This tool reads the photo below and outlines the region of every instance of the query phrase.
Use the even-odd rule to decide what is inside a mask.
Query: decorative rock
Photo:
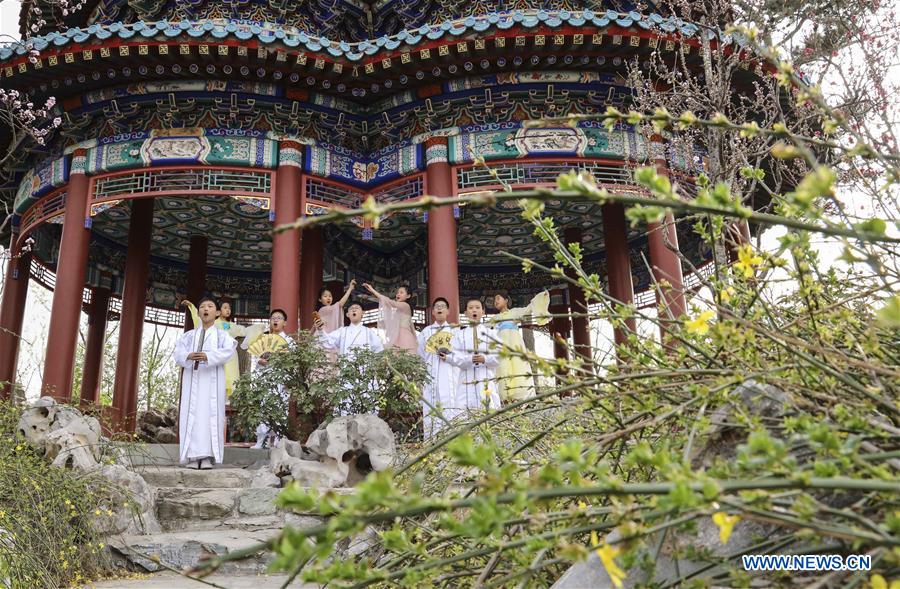
[[[266,515],[272,515],[276,513],[275,500],[280,492],[280,489],[266,488],[252,488],[243,490],[239,494],[237,500],[238,510],[240,514],[253,516]]]
[[[281,487],[281,480],[277,475],[266,469],[260,469],[254,476],[250,485],[251,488],[277,488]]]
[[[744,441],[745,431],[729,425],[737,422],[737,414],[749,414],[765,418],[780,417],[790,400],[787,394],[774,386],[759,382],[753,379],[748,379],[736,387],[729,395],[729,401],[710,415],[711,427],[701,437],[702,443],[695,445],[691,457],[692,468],[709,468],[715,460],[731,461],[736,457],[738,446]]]
[[[118,465],[105,465],[96,473],[111,484],[101,486],[96,491],[101,494],[101,515],[92,517],[96,529],[103,534],[120,534],[157,533],[161,529],[154,513],[154,497],[150,488],[141,476]],[[107,510],[113,512],[112,516],[108,515]]]
[[[178,437],[172,428],[162,427],[157,430],[156,437],[156,442],[163,444],[173,444],[178,442]]]
[[[346,473],[337,468],[332,464],[303,460],[295,459],[291,467],[290,475],[292,479],[302,486],[321,488],[337,487],[346,486],[348,482]]]
[[[147,424],[155,426],[164,426],[167,419],[166,414],[162,411],[152,408],[138,416],[138,422],[141,424]]]
[[[396,447],[393,433],[387,424],[375,415],[355,415],[340,417],[327,424],[322,425],[310,435],[306,445],[311,451],[320,456],[323,463],[333,467],[343,474],[346,482],[352,484],[363,478],[368,470],[380,471],[389,467],[394,461],[396,454]]]
[[[100,424],[95,418],[84,415],[73,407],[56,403],[52,397],[43,397],[23,412],[17,427],[29,445],[43,452],[45,457],[53,461],[54,466],[78,468],[80,470],[92,470],[96,468],[99,456]]]

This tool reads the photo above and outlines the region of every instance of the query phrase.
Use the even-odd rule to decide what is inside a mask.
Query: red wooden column
[[[300,283],[300,313],[299,324],[301,329],[312,329],[312,315],[315,310],[318,295],[323,283],[323,267],[324,241],[322,229],[318,227],[302,230],[301,248]]]
[[[609,293],[612,298],[624,305],[631,305],[634,299],[634,295],[624,207],[621,203],[610,202],[602,205],[602,218],[605,244]],[[626,328],[614,328],[614,337],[616,345],[623,345],[627,340],[628,334],[636,332],[636,321],[634,317],[630,317],[626,322]]]
[[[152,235],[154,202],[152,198],[133,200],[130,220],[128,246],[122,301],[122,311],[120,321],[115,380],[113,394],[113,408],[120,431],[131,432],[135,430],[142,333],[146,303],[147,286],[149,277],[150,248]]]
[[[438,296],[448,299],[450,310],[448,321],[452,323],[458,323],[460,309],[457,246],[457,225],[453,206],[445,206],[429,210],[427,214],[428,246],[428,299],[426,307],[430,310],[432,301]],[[455,176],[449,164],[447,139],[443,137],[433,137],[426,142],[426,190],[429,195],[440,197],[449,197],[453,195]]]
[[[73,153],[70,177],[68,183],[63,228],[58,258],[56,280],[49,324],[50,337],[48,342],[41,394],[52,396],[59,401],[68,402],[71,398],[75,351],[77,341],[90,238],[87,219],[87,208],[89,197],[89,183],[85,171],[85,150],[79,149]]]
[[[589,324],[587,313],[587,303],[582,288],[569,282],[568,289],[570,311],[574,315],[571,320],[574,346],[575,352],[587,359],[592,358]],[[582,232],[580,228],[574,227],[564,228],[564,240],[567,245],[571,243],[580,243],[582,239]],[[566,275],[571,278],[575,277],[574,271],[566,267]]]
[[[30,272],[31,254],[30,250],[22,251],[23,241],[17,231],[13,231],[10,250],[11,257],[7,264],[2,301],[0,305],[0,399],[11,398],[16,375],[17,362],[26,302]]]
[[[186,291],[186,297],[196,306],[204,293],[207,273],[208,240],[208,236],[196,234],[190,237],[190,245]],[[184,328],[186,332],[199,326],[194,325],[190,312],[186,310]]]
[[[110,289],[100,287],[93,289],[88,317],[88,327],[81,389],[80,406],[85,407],[98,404],[99,400],[99,390],[102,367],[104,347],[110,296]]]
[[[662,318],[678,318],[686,313],[681,262],[678,255],[678,242],[676,228],[672,213],[667,213],[662,223],[656,222],[648,223],[648,235],[650,262],[655,279],[660,285],[657,291],[657,305],[664,308]],[[651,139],[651,146],[658,174],[669,177],[662,138],[657,135]],[[661,333],[665,336],[664,324],[660,324]]]
[[[288,316],[285,329],[286,333],[295,333],[298,328],[300,288],[299,268],[300,256],[300,231],[293,230],[274,234],[272,242],[272,256],[270,305],[272,309],[279,308],[284,309]],[[274,208],[274,223],[276,227],[296,220],[302,215],[301,198],[301,146],[295,142],[283,141],[279,151],[279,164],[276,174]]]

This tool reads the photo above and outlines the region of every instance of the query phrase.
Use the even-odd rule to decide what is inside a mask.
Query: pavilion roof
[[[525,29],[542,28],[559,29],[569,26],[607,27],[612,26],[656,31],[661,35],[673,35],[690,38],[696,38],[702,31],[697,25],[672,17],[634,12],[550,11],[538,10],[534,11],[517,11],[476,16],[404,30],[397,34],[356,42],[337,41],[309,34],[293,27],[286,27],[273,23],[248,23],[223,20],[135,22],[130,24],[114,23],[106,25],[94,24],[84,28],[75,28],[31,38],[30,45],[39,51],[64,47],[70,44],[83,44],[117,37],[122,40],[176,38],[186,36],[190,37],[245,41],[254,40],[262,44],[282,44],[290,48],[300,48],[353,62],[363,61],[368,57],[404,46],[412,46],[448,37],[460,37],[492,29]],[[28,54],[29,44],[20,42],[0,47],[0,61],[7,61]],[[729,41],[733,39],[723,34],[718,36]],[[709,38],[717,36],[711,31],[707,31]]]

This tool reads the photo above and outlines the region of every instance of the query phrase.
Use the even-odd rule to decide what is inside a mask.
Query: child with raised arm
[[[418,345],[417,336],[412,321],[412,315],[411,294],[408,286],[402,285],[397,288],[394,300],[378,292],[372,285],[365,283],[363,287],[378,299],[381,318],[377,326],[384,330],[388,341],[387,346],[406,350],[412,353],[416,353]]]
[[[465,314],[469,321],[469,326],[459,328],[454,335],[452,342],[452,352],[449,356],[449,360],[460,369],[453,410],[450,418],[461,412],[483,408],[499,409],[500,403],[495,381],[495,371],[499,364],[498,356],[491,349],[496,346],[497,336],[495,331],[482,324],[484,313],[484,307],[480,299],[472,298],[466,302]]]
[[[327,287],[323,287],[320,291],[318,299],[317,308],[318,317],[323,321],[323,331],[329,333],[343,326],[342,314],[341,312],[344,306],[347,302],[356,286],[356,282],[354,278],[347,286],[343,295],[337,302],[334,302],[333,292]]]

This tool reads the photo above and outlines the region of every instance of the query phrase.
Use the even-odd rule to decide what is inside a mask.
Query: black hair
[[[443,302],[448,308],[449,310],[450,305],[448,300],[446,298],[442,297],[436,297],[432,302],[432,308],[439,302]]]
[[[483,310],[485,309],[485,306],[481,299],[476,297],[470,297],[466,299],[465,304],[463,310],[467,307],[469,302],[474,301],[475,301],[479,302]]]
[[[365,312],[366,308],[361,305],[363,304],[358,301],[347,301],[347,303],[344,307],[344,311],[345,313],[351,309],[349,308],[355,305],[357,306]]]
[[[408,283],[402,283],[398,285],[395,291],[395,297],[400,288],[405,289],[408,295],[408,299],[402,302],[407,304],[410,310],[411,315],[414,310],[413,304],[414,298],[414,292]]]
[[[269,315],[270,319],[275,313],[281,313],[284,318],[285,321],[287,321],[288,317],[287,313],[282,309],[280,308],[276,308],[271,310]]]
[[[498,291],[494,293],[494,297],[499,296],[506,300],[508,308],[509,307],[511,307],[513,303],[513,300],[511,296],[507,293]]]
[[[218,300],[211,296],[204,296],[200,298],[200,299],[197,305],[198,310],[200,306],[206,301],[210,301],[215,305],[216,310],[220,310],[220,304]]]
[[[334,298],[334,290],[327,286],[324,286],[319,289],[318,295],[316,299],[316,310],[318,310],[325,306],[321,301],[321,298],[325,292],[331,292]]]

